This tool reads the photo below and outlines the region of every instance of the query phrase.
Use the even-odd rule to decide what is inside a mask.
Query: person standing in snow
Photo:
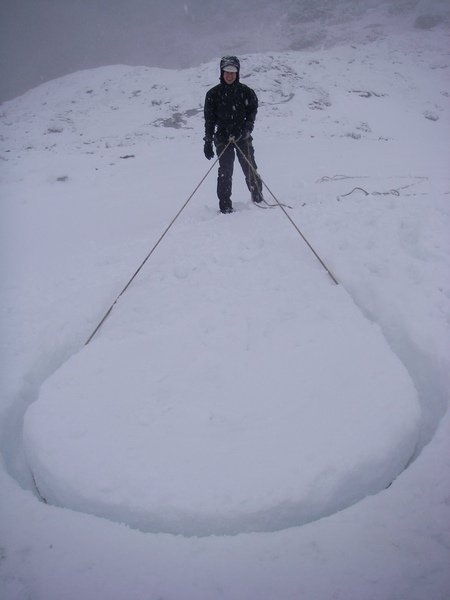
[[[204,108],[205,126],[204,149],[205,157],[209,160],[214,157],[213,141],[219,158],[217,189],[220,210],[223,214],[233,212],[231,199],[233,167],[236,153],[245,177],[246,183],[251,195],[252,201],[258,203],[262,202],[262,181],[257,173],[251,134],[253,129],[258,107],[258,100],[254,90],[239,82],[240,60],[234,56],[226,56],[221,59],[220,66],[220,83],[206,93]],[[231,137],[235,140],[227,146]],[[249,162],[249,164],[239,150],[240,149]]]

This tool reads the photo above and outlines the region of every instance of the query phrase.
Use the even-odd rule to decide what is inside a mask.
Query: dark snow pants
[[[220,210],[224,210],[231,208],[232,180],[235,156],[237,153],[238,160],[244,174],[246,183],[251,195],[253,201],[258,202],[262,201],[262,183],[260,178],[256,171],[257,167],[254,156],[254,150],[251,136],[245,140],[241,140],[236,142],[238,146],[247,158],[250,164],[250,166],[240,152],[235,147],[234,143],[230,144],[224,153],[223,151],[229,141],[216,137],[214,140],[216,148],[216,152],[219,157],[219,164],[217,186],[217,195],[219,199],[219,204]]]

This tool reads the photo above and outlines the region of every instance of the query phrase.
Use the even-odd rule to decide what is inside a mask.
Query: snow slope
[[[117,305],[98,337],[85,350],[78,351],[129,277],[208,167],[201,155],[202,117],[199,111],[206,89],[217,81],[216,62],[184,72],[113,67],[75,74],[43,86],[2,107],[2,595],[6,598],[447,598],[449,591],[449,533],[448,301],[449,297],[448,38],[445,31],[397,36],[368,45],[313,52],[255,55],[243,58],[244,80],[257,90],[262,103],[255,134],[259,170],[275,194],[294,208],[290,213],[337,276],[341,284],[335,289],[298,239],[284,215],[251,207],[237,171],[233,198],[239,208],[237,215],[217,216],[213,177],[211,174],[143,274]],[[362,437],[346,439],[345,447],[360,477],[366,445],[375,438],[362,436],[384,418],[394,437],[401,397],[387,415],[385,391],[392,393],[391,365],[404,390],[409,381],[402,374],[405,367],[419,394],[420,437],[415,459],[388,488],[368,496],[344,510],[300,526],[294,520],[251,526],[246,534],[191,537],[135,530],[106,518],[79,512],[93,508],[85,503],[77,511],[40,502],[23,453],[22,428],[26,408],[34,421],[33,432],[51,433],[49,461],[61,459],[76,437],[76,417],[101,435],[124,421],[105,404],[123,384],[122,369],[149,378],[142,350],[150,352],[150,339],[164,331],[174,336],[173,317],[189,334],[196,325],[183,317],[183,296],[173,290],[188,291],[194,305],[196,287],[211,296],[195,306],[193,315],[208,307],[200,322],[200,334],[256,346],[260,354],[268,341],[291,352],[275,357],[275,366],[280,369],[287,361],[303,372],[312,394],[315,382],[327,387],[317,362],[303,364],[294,348],[303,308],[315,316],[303,324],[313,347],[316,335],[329,366],[337,355],[351,377],[344,386],[366,385],[334,347],[341,331],[350,345],[370,339],[372,357],[363,356],[363,348],[357,368],[382,362],[372,394],[378,415],[365,415],[356,422]],[[94,453],[92,436],[67,465],[97,478],[99,469],[88,470],[100,456],[107,470],[112,455]],[[330,440],[333,429],[321,413],[320,431],[307,431],[306,450]],[[386,473],[402,469],[398,453],[384,453],[387,445],[381,440],[377,468]],[[341,423],[355,414],[355,401],[341,410],[335,406],[332,422]],[[61,434],[69,432],[73,441],[57,437],[56,418],[71,409]],[[194,382],[182,382],[184,391],[207,383],[201,368]],[[106,514],[105,501],[126,488],[103,491],[102,505],[97,513]],[[190,519],[182,519],[181,529],[190,521],[199,496],[191,486]],[[36,466],[42,457],[35,453],[28,434],[28,459]],[[285,466],[278,447],[260,449]],[[232,300],[227,306],[216,282],[226,283]],[[260,331],[259,314],[269,315],[269,335]],[[243,305],[238,284],[244,287],[252,310],[241,311]],[[245,488],[231,487],[236,502],[248,496]],[[213,417],[224,418],[223,402],[214,405]],[[295,293],[298,300],[280,315],[280,308]],[[273,356],[263,355],[269,383]],[[317,502],[323,507],[329,499],[316,488]],[[133,463],[132,473],[142,475],[145,463]],[[415,416],[407,402],[403,415],[414,423]],[[344,382],[340,380],[335,399],[342,403]],[[258,509],[266,496],[267,488],[258,488]],[[266,423],[279,414],[267,404]],[[93,409],[92,396],[99,411],[92,419],[84,411]],[[46,413],[38,404],[53,403],[54,413]],[[245,530],[245,512],[233,522]],[[133,452],[128,457],[142,461],[142,451]],[[124,423],[120,430],[128,433],[136,426]],[[129,496],[121,499],[122,507],[137,499]],[[75,501],[66,493],[59,505]],[[349,295],[366,317],[358,315]],[[154,427],[145,413],[144,427]]]

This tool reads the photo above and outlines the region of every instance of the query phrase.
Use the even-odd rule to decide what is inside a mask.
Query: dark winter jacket
[[[221,73],[221,83],[210,89],[206,95],[204,108],[205,126],[205,141],[213,140],[214,133],[219,140],[226,141],[231,135],[237,137],[245,131],[252,132],[258,107],[258,100],[254,91],[246,85],[239,82],[239,76],[233,84],[226,84]]]

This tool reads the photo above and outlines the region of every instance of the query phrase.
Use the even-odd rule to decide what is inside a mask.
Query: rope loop
[[[227,144],[208,170],[190,195],[170,222],[149,252],[108,309],[98,324],[85,343],[85,347],[91,342],[106,320],[121,297],[126,291],[174,224],[214,167],[231,144],[234,144],[251,168],[255,177],[259,177],[262,183],[276,202],[274,205],[266,203],[268,207],[280,207],[283,212],[296,230],[327,272],[336,285],[338,281],[308,241],[299,228],[287,212],[285,208],[291,208],[278,200],[264,181],[257,172],[253,165],[237,143],[241,137],[235,138],[230,136]]]

